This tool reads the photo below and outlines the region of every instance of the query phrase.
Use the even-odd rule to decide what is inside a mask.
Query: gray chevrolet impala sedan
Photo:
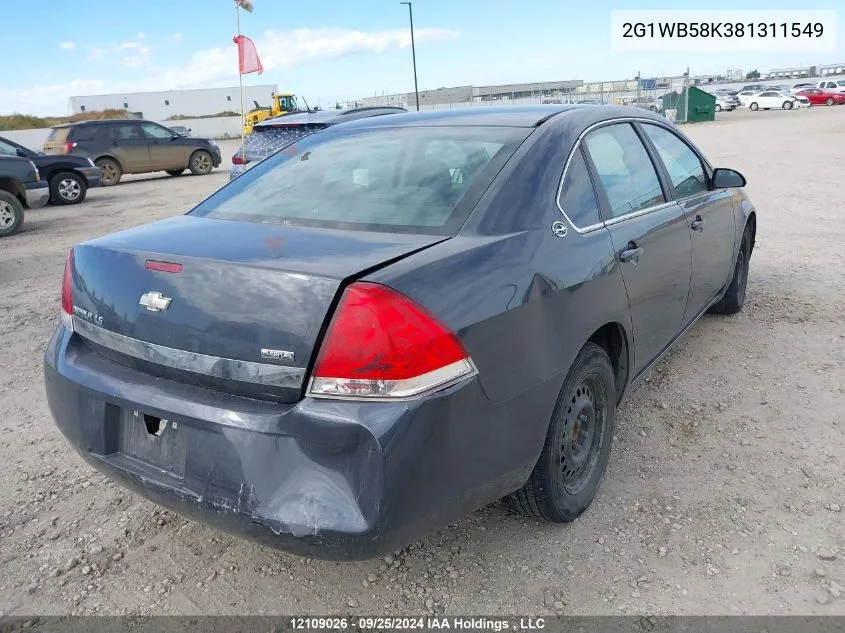
[[[503,498],[520,513],[554,522],[571,522],[587,509],[598,492],[610,455],[617,407],[635,383],[702,314],[741,311],[758,220],[738,172],[712,164],[677,127],[644,109],[607,106],[550,105],[399,114],[345,123],[292,142],[182,215],[78,244],[68,254],[61,295],[61,321],[44,356],[46,389],[52,414],[64,435],[90,464],[132,490],[177,512],[287,551],[320,558],[363,559],[400,547],[482,506]]]

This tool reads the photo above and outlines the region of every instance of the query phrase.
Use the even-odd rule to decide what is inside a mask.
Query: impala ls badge
[[[143,294],[139,302],[139,304],[143,306],[149,311],[158,312],[163,310],[167,310],[171,302],[171,298],[165,297],[160,292],[148,292]]]

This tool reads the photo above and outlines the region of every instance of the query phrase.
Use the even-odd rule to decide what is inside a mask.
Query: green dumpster
[[[662,95],[664,113],[670,110],[676,110],[675,122],[686,122],[690,123],[715,120],[715,96],[694,86],[690,86],[679,93],[675,91]],[[685,114],[688,106],[689,115]]]

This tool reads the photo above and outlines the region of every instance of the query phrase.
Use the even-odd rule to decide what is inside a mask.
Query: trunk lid
[[[258,125],[254,127],[252,132],[245,141],[244,152],[247,162],[257,162],[276,152],[283,147],[307,135],[326,128],[325,124],[301,123],[287,124],[283,123]]]
[[[308,367],[324,325],[344,281],[448,239],[440,236],[297,228],[247,222],[180,216],[94,240],[74,248],[73,307],[75,331],[95,350],[116,361],[147,373],[247,396],[293,403],[301,397]],[[179,272],[162,272],[151,262],[175,264]]]

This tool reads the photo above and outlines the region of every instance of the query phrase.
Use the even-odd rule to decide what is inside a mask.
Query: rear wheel
[[[18,198],[9,192],[4,190],[0,190],[0,237],[10,236],[19,230],[23,223],[24,217],[24,210],[23,205]]]
[[[722,110],[722,108],[720,104],[716,104],[715,107],[715,111],[717,112],[721,112]]]
[[[566,378],[555,408],[540,458],[524,487],[507,498],[509,505],[520,513],[552,522],[571,522],[584,512],[594,499],[607,467],[614,432],[617,395],[613,369],[607,353],[601,347],[588,342],[578,354]]]
[[[50,188],[50,201],[56,205],[69,205],[81,203],[85,199],[87,192],[87,183],[82,177],[75,173],[71,172],[63,172],[52,177],[49,184]]]
[[[756,102],[754,102],[750,104],[749,108],[753,111],[754,111],[758,110],[759,106]]]
[[[185,170],[183,169],[178,169],[174,170],[167,170],[166,173],[172,176],[178,176],[182,175]]]
[[[203,150],[198,150],[193,153],[190,158],[189,165],[190,171],[195,175],[205,175],[211,172],[213,168],[213,162],[211,154]]]
[[[834,100],[832,97],[828,97],[826,100],[826,105],[830,106],[834,105]]]
[[[751,231],[747,228],[743,237],[731,282],[722,299],[711,307],[710,312],[718,314],[736,314],[742,309],[746,293],[751,245]]]
[[[107,187],[117,185],[122,177],[122,170],[119,164],[112,159],[106,158],[95,160],[95,165],[101,169],[101,179],[100,184]]]

